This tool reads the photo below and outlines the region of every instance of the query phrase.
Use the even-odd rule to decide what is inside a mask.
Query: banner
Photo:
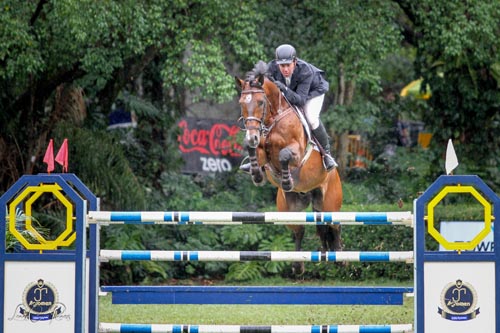
[[[467,242],[472,240],[484,227],[484,222],[480,221],[440,221],[440,232],[444,238],[451,242]],[[488,234],[472,251],[487,252],[494,252],[494,240],[493,236],[494,230],[494,223],[492,223],[492,230]],[[440,243],[439,251],[447,251]]]
[[[227,172],[239,167],[240,163],[243,158],[242,154],[243,150],[236,137],[240,130],[236,123],[231,121],[210,119],[184,118],[178,124],[181,132],[178,138],[179,148],[182,154],[185,164],[182,171],[187,173],[204,172]]]

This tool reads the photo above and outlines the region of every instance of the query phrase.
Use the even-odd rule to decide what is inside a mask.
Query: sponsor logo
[[[478,296],[476,291],[472,285],[459,279],[454,282],[447,284],[443,289],[441,293],[441,307],[438,307],[438,312],[442,318],[453,321],[465,321],[473,319],[480,313],[477,307]]]
[[[70,320],[69,315],[65,315],[66,307],[63,303],[59,302],[59,295],[55,286],[49,282],[39,278],[38,280],[27,285],[22,296],[22,303],[17,306],[13,317],[8,320],[28,320],[33,322],[54,320],[55,319],[65,319]]]
[[[179,149],[185,162],[182,171],[187,173],[194,172],[202,172],[219,173],[232,171],[233,167],[240,164],[243,157],[244,149],[238,142],[237,135],[242,131],[235,123],[221,120],[189,118],[189,117],[181,120],[178,124],[180,131],[178,138],[179,145]]]

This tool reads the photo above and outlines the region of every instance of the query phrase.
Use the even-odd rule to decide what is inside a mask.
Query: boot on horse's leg
[[[249,163],[241,164],[239,168],[242,172],[243,172],[247,174],[251,174],[251,163],[247,162]]]
[[[324,126],[321,121],[320,124],[317,128],[312,130],[314,136],[323,149],[323,161],[326,171],[330,171],[338,166],[338,165],[334,159],[331,155],[330,150],[330,145],[329,138]]]

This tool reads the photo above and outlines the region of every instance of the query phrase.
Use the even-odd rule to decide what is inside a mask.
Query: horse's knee
[[[281,165],[284,166],[288,166],[293,155],[292,151],[288,148],[283,148],[279,153],[279,160]]]

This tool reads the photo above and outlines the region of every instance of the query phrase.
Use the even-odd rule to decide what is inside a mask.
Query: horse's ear
[[[243,88],[244,81],[237,77],[237,76],[233,77],[235,78],[236,84],[236,88],[238,92],[238,93],[242,93],[241,92]]]
[[[261,74],[260,76],[259,74],[258,81],[261,87],[265,86],[264,85],[265,77],[265,75]]]

